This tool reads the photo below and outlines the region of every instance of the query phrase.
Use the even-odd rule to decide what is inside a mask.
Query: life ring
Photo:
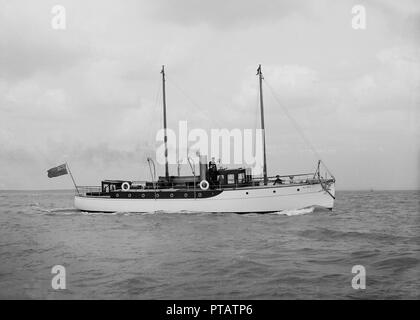
[[[204,191],[209,189],[209,182],[206,180],[202,180],[199,185],[202,190],[204,190]]]
[[[121,188],[123,191],[127,191],[130,190],[130,186],[129,182],[124,182],[123,184],[122,182]]]

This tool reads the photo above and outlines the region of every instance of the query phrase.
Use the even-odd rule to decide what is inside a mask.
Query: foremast
[[[161,69],[162,79],[162,83],[163,103],[163,118],[164,136],[165,156],[165,177],[167,182],[169,182],[169,172],[168,157],[167,136],[167,131],[166,110],[166,95],[165,80],[166,82],[165,76],[165,72],[164,65],[162,65],[162,71]]]
[[[259,94],[260,102],[261,124],[263,148],[263,167],[264,185],[267,185],[268,181],[267,173],[266,154],[266,148],[265,133],[264,112],[263,98],[262,83],[263,78],[261,64],[259,64],[259,66],[257,70],[257,74],[259,77]]]

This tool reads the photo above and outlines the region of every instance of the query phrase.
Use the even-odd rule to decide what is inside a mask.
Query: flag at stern
[[[63,164],[56,167],[52,168],[47,171],[48,177],[51,178],[63,175],[68,174],[67,165],[65,164]]]

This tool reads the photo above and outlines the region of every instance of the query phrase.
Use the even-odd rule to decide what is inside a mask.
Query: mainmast
[[[262,135],[263,143],[263,169],[264,181],[264,185],[267,185],[268,181],[267,174],[266,153],[265,131],[264,116],[263,97],[262,84],[262,80],[263,78],[261,64],[259,64],[259,66],[257,70],[257,74],[259,77],[259,90],[260,102],[261,122]]]
[[[162,69],[161,72],[162,76],[163,96],[163,118],[164,134],[165,154],[165,177],[168,182],[169,182],[169,174],[168,157],[167,138],[167,131],[166,112],[166,99],[165,80],[165,72],[164,65],[162,65]]]

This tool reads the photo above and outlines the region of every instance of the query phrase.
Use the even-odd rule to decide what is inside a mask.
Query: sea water
[[[0,191],[0,298],[47,299],[314,299],[366,299],[418,299],[420,286],[420,234],[419,191],[338,191],[334,211],[310,208],[265,214],[212,214],[196,212],[174,213],[86,213],[73,209],[73,191]],[[65,290],[55,290],[52,285],[53,277],[52,268],[58,264],[65,268]],[[355,289],[353,267],[359,265],[365,269],[365,289]]]

